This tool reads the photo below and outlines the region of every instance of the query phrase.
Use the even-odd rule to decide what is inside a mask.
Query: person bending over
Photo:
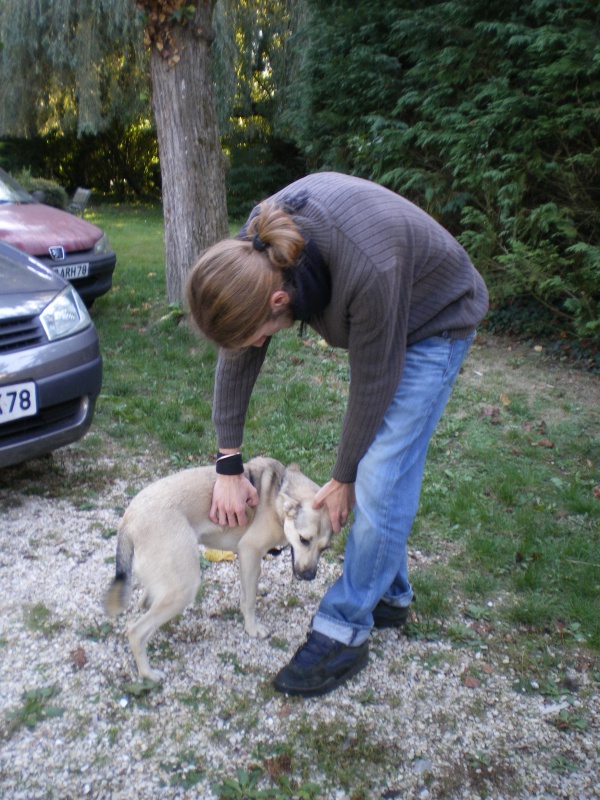
[[[218,442],[217,475],[210,515],[217,524],[233,526],[246,522],[246,506],[256,506],[258,493],[244,476],[240,451],[249,399],[273,335],[299,320],[311,326],[330,346],[347,350],[350,370],[349,395],[331,478],[315,496],[314,507],[326,506],[335,532],[341,531],[354,507],[354,518],[348,534],[343,572],[322,597],[306,641],[275,677],[274,687],[283,693],[316,696],[333,690],[367,665],[370,629],[404,626],[413,594],[407,571],[407,540],[417,509],[428,446],[475,333],[489,306],[486,285],[459,243],[429,215],[404,198],[373,182],[327,171],[310,175],[289,185],[254,208],[237,236],[217,243],[204,252],[190,272],[186,289],[190,312],[201,331],[221,348],[216,369],[213,417]]]

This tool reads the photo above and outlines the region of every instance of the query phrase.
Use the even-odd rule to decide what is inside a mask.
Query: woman
[[[367,665],[370,628],[403,627],[413,595],[407,572],[407,540],[417,508],[428,445],[478,325],[488,309],[488,296],[484,282],[457,241],[432,218],[405,199],[372,182],[336,173],[317,173],[298,180],[255,208],[236,238],[217,243],[203,254],[190,274],[186,291],[191,312],[203,333],[222,348],[217,366],[213,417],[219,445],[211,518],[222,525],[244,524],[246,505],[257,505],[256,490],[244,477],[240,450],[249,399],[272,335],[299,320],[310,324],[330,345],[348,350],[350,370],[349,395],[333,475],[315,497],[314,507],[326,506],[336,533],[346,522],[351,508],[356,508],[346,547],[343,573],[322,598],[306,642],[274,679],[277,690],[311,697],[329,692]]]

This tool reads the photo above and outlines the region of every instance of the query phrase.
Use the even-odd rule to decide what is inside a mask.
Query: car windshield
[[[29,203],[34,202],[32,196],[19,185],[13,178],[0,168],[0,203]]]

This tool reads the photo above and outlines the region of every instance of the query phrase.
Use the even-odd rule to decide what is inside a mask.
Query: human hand
[[[355,504],[355,498],[354,483],[342,483],[332,478],[317,493],[313,501],[313,508],[318,509],[325,505],[328,511],[334,532],[337,534],[346,523],[350,512]]]
[[[230,527],[243,526],[247,524],[246,506],[257,507],[259,500],[257,490],[243,473],[238,475],[218,475],[213,491],[211,508],[209,514],[210,519],[217,524]]]

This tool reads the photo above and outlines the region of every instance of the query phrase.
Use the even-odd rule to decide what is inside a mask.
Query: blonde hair
[[[286,286],[284,271],[297,263],[305,244],[302,234],[290,216],[273,203],[265,202],[260,205],[258,213],[248,223],[244,239],[228,239],[217,243],[205,251],[192,268],[186,282],[186,295],[190,311],[196,323],[205,336],[223,348],[236,349],[249,341],[272,316],[270,301],[272,294]]]

